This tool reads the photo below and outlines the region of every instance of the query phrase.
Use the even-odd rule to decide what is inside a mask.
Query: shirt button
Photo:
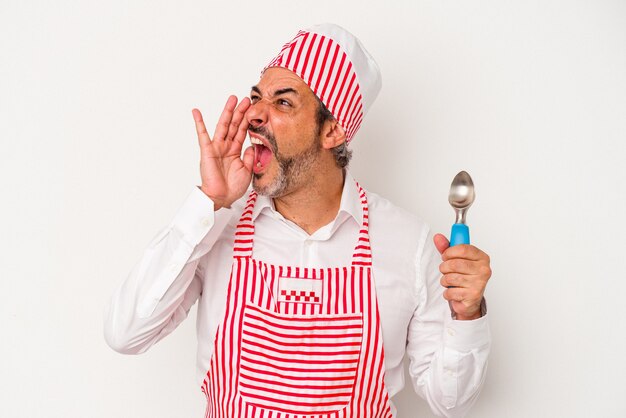
[[[454,336],[455,334],[455,330],[451,328],[447,328],[447,332],[449,336]]]
[[[207,217],[202,220],[202,225],[206,227],[210,226],[211,224],[211,219]]]
[[[171,265],[170,263],[169,269],[171,272],[175,272],[177,269],[177,268],[176,264],[172,263]]]

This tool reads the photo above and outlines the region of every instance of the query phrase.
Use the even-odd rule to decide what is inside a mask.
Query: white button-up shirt
[[[475,399],[484,380],[490,341],[487,315],[472,321],[454,321],[447,301],[443,299],[438,267],[442,260],[433,243],[429,226],[376,194],[367,193],[369,208],[369,229],[372,252],[372,266],[381,321],[385,356],[385,384],[391,398],[404,387],[403,358],[406,352],[410,360],[409,373],[416,392],[422,396],[436,413],[450,417],[464,415]],[[130,274],[116,291],[105,313],[105,337],[110,346],[119,352],[133,354],[141,353],[170,333],[186,318],[191,307],[198,300],[197,324],[198,346],[197,369],[199,384],[205,379],[212,354],[216,329],[223,319],[232,260],[235,229],[248,196],[244,196],[229,209],[223,208],[214,213],[213,202],[195,186],[189,196],[171,223],[154,238]],[[310,235],[275,210],[271,199],[259,195],[252,217],[255,224],[254,257],[267,263],[314,268],[350,265],[363,215],[359,196],[353,178],[347,173],[338,214],[334,220]]]

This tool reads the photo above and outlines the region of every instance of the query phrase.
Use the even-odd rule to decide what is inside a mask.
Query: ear
[[[321,131],[321,144],[324,149],[329,149],[334,148],[339,145],[346,141],[346,133],[343,127],[334,119],[325,121],[324,125]]]

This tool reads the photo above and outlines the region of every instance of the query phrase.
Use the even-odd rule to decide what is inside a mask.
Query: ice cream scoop
[[[469,174],[465,171],[460,171],[454,178],[451,185],[448,199],[456,214],[456,220],[452,227],[450,238],[450,246],[461,244],[470,244],[469,228],[466,224],[466,213],[468,209],[472,204],[475,198],[474,184]]]

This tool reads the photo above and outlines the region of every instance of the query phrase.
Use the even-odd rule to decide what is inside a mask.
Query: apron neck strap
[[[253,211],[258,195],[255,191],[251,191],[245,207],[237,225],[235,233],[234,252],[234,257],[252,257],[254,233],[254,225],[252,217]],[[352,261],[352,266],[371,266],[371,251],[369,233],[369,214],[367,197],[363,188],[355,181],[358,190],[363,212],[363,221],[359,230],[358,240],[353,252]]]
[[[254,231],[254,226],[252,218],[253,210],[258,195],[254,190],[250,192],[246,205],[237,225],[235,233],[234,250],[234,257],[251,257],[252,255]]]
[[[353,253],[352,262],[352,266],[371,266],[371,257],[372,257],[370,244],[369,229],[369,213],[367,196],[364,189],[356,181],[356,185],[362,205],[363,217],[363,221],[360,227],[358,240]]]

